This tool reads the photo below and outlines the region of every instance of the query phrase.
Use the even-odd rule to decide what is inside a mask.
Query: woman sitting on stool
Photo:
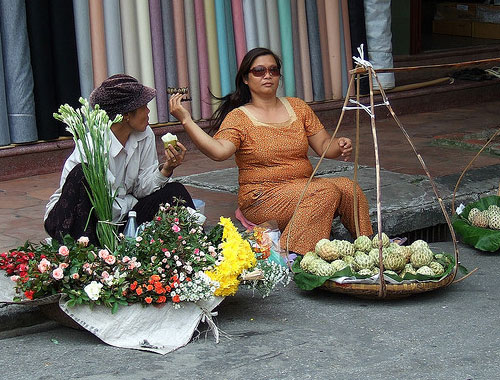
[[[118,113],[123,116],[122,121],[112,125],[110,129],[111,144],[109,154],[108,180],[117,194],[113,204],[113,222],[120,222],[125,218],[130,210],[136,211],[138,224],[152,220],[162,203],[172,203],[174,198],[183,199],[187,207],[195,208],[191,196],[182,184],[170,181],[174,168],[182,163],[186,149],[181,143],[176,143],[180,150],[176,150],[170,145],[165,150],[166,162],[159,165],[154,133],[149,126],[149,109],[147,105],[156,95],[156,90],[145,86],[129,75],[118,74],[110,77],[90,94],[90,106],[99,105],[107,114],[112,121]],[[87,236],[92,244],[99,245],[96,231],[97,219],[87,192],[89,186],[83,173],[79,152],[76,147],[66,161],[61,175],[60,186],[50,198],[46,208],[44,227],[50,236],[60,242],[67,233],[76,239],[82,236]],[[85,228],[90,213],[90,221]]]

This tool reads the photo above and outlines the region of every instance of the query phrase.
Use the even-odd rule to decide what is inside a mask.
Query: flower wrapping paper
[[[212,320],[212,312],[222,301],[225,297],[214,297],[212,301],[187,302],[183,304],[181,308],[175,309],[172,303],[145,307],[140,304],[134,304],[119,308],[116,313],[112,314],[110,308],[103,306],[96,306],[92,309],[87,305],[82,305],[71,307],[66,306],[67,301],[64,296],[58,295],[51,296],[32,301],[12,302],[15,292],[15,283],[5,276],[0,275],[0,303],[40,305],[57,302],[62,311],[77,323],[106,343],[113,346],[154,352],[164,355],[186,345],[191,339],[201,320],[206,317],[217,341],[218,333],[217,328]],[[143,322],[147,320],[147,325]]]

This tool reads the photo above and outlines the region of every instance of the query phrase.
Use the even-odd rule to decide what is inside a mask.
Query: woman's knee
[[[172,182],[165,185],[162,189],[162,191],[166,201],[170,201],[174,198],[181,199],[185,201],[187,206],[193,206],[192,198],[190,194],[183,184],[176,182]]]

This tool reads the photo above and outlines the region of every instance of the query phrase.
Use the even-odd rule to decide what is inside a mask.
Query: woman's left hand
[[[345,137],[341,137],[338,139],[338,143],[341,154],[340,158],[344,161],[348,161],[350,158],[352,151],[352,144],[351,139]]]
[[[167,177],[171,175],[174,169],[181,164],[184,158],[185,154],[187,150],[184,145],[177,141],[177,149],[170,145],[166,148],[165,147],[165,152],[166,160],[161,170],[162,174]]]

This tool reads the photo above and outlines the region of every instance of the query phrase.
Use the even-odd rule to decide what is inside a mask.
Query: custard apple
[[[366,253],[369,252],[372,247],[372,243],[371,239],[367,236],[361,235],[363,236],[360,236],[355,240],[353,244],[355,252],[356,251],[362,251]]]
[[[388,236],[384,233],[382,231],[382,245],[387,248],[390,244],[390,240]],[[375,235],[372,240],[372,247],[376,248],[379,247],[379,243],[378,234],[375,234]]]
[[[429,248],[421,247],[423,248],[412,249],[413,252],[411,256],[410,261],[413,266],[413,267],[418,268],[429,265],[433,258],[434,257],[432,252]]]
[[[316,254],[326,261],[330,262],[339,258],[340,258],[340,253],[338,247],[338,245],[332,242],[327,239],[321,239],[316,243],[315,250]]]
[[[423,266],[418,269],[417,270],[417,274],[420,274],[430,276],[434,276],[434,273],[432,269],[428,266]]]
[[[387,256],[383,258],[383,262],[384,268],[391,270],[398,271],[402,270],[405,266],[405,261],[403,256],[396,252],[392,251],[390,251],[387,255]]]
[[[439,276],[443,274],[445,270],[443,266],[439,263],[435,261],[434,261],[429,264],[429,268],[433,271],[434,275]]]

